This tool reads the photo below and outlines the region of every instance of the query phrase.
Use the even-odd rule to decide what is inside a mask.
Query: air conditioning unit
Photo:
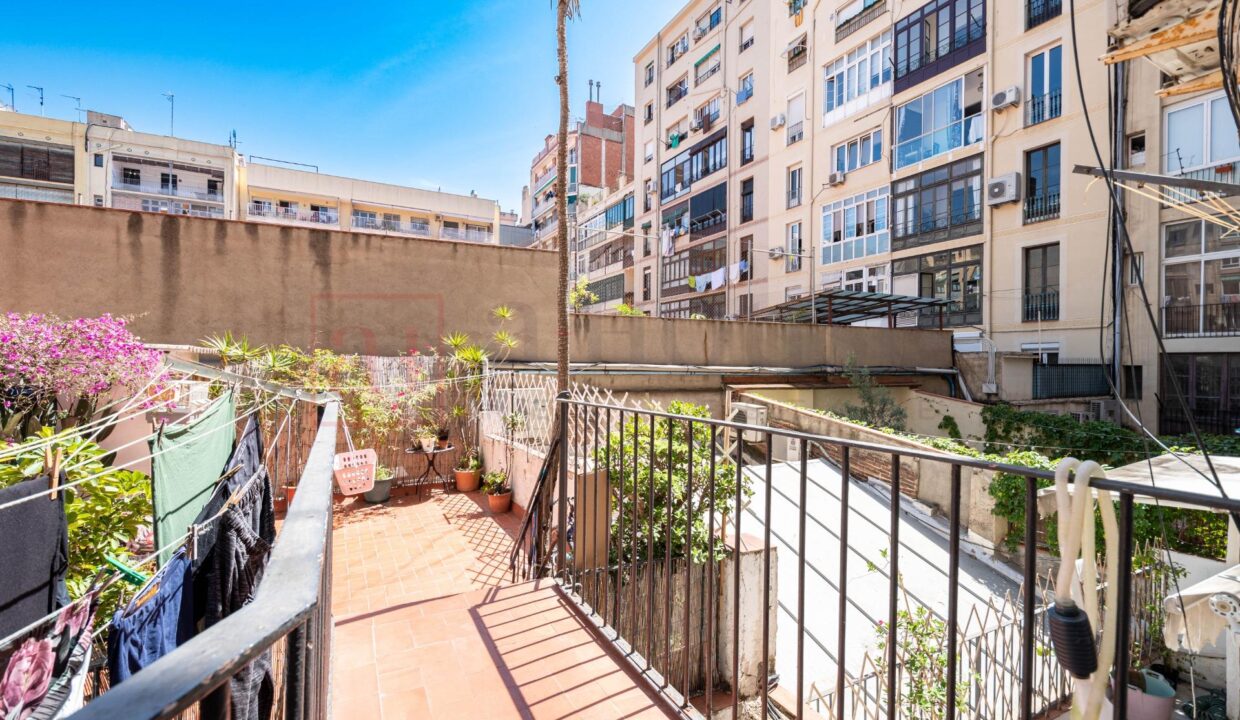
[[[770,125],[772,130],[777,130],[786,124],[786,118],[785,114],[781,113],[772,117]]]
[[[846,174],[842,172],[833,172],[829,174],[827,181],[827,185],[832,186],[842,185],[845,182]]]
[[[766,426],[768,422],[768,409],[762,405],[747,403],[733,403],[731,407],[733,412],[733,421],[741,424],[761,426]],[[746,442],[762,442],[765,438],[765,433],[757,431],[745,431],[741,434]]]
[[[1090,419],[1119,424],[1120,420],[1121,411],[1118,400],[1111,399],[1090,401],[1089,406],[1089,413]]]
[[[702,129],[703,125],[702,121],[699,119],[693,121],[690,126],[690,131],[698,131]]]
[[[697,28],[695,31],[693,36],[695,41],[702,39],[707,34],[707,30],[703,28]]]
[[[772,436],[771,449],[771,454],[772,460],[779,462],[798,463],[801,458],[801,440],[797,438],[776,435]]]
[[[782,259],[785,253],[785,248],[782,246],[777,246],[770,249],[769,252],[769,256],[771,260],[777,260]]]
[[[1020,188],[1021,176],[1019,172],[1015,172],[990,180],[987,185],[987,204],[991,206],[1017,202],[1020,200]]]
[[[997,92],[993,96],[991,105],[993,110],[1000,110],[1018,104],[1021,98],[1021,92],[1019,87],[1013,86]]]

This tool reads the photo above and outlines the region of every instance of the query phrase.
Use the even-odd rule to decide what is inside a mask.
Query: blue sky
[[[168,133],[169,107],[161,92],[175,92],[177,135],[222,144],[235,128],[243,153],[319,165],[322,172],[498,198],[505,209],[517,208],[530,161],[557,122],[554,16],[550,0],[510,0],[366,2],[353,5],[317,1],[253,6],[211,6],[137,0],[104,6],[71,1],[44,6],[20,2],[5,10],[8,28],[44,28],[41,32],[8,32],[0,40],[0,84],[14,85],[18,111],[38,113],[37,94],[26,85],[44,86],[46,115],[72,119],[76,102],[60,95],[81,96],[83,107],[123,115],[137,130]],[[590,79],[601,80],[604,105],[633,101],[632,58],[679,7],[670,0],[582,0],[583,14],[569,28],[571,100],[574,114],[581,115]],[[0,87],[0,102],[8,103],[7,91]]]

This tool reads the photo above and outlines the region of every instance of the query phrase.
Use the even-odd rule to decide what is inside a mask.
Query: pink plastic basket
[[[377,462],[377,452],[373,449],[364,449],[335,454],[334,460],[334,476],[341,493],[345,495],[355,495],[365,493],[374,487]]]

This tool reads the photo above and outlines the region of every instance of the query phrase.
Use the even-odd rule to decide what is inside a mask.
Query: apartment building
[[[570,274],[573,283],[584,277],[588,283],[586,288],[594,299],[582,307],[580,311],[601,313],[614,311],[619,304],[632,304],[634,297],[634,258],[635,240],[639,245],[642,241],[634,237],[635,201],[633,185],[631,181],[607,195],[579,206],[577,231],[573,246]]]
[[[629,105],[619,105],[608,114],[601,103],[591,100],[586,103],[585,119],[570,124],[567,146],[567,187],[569,217],[575,221],[579,200],[587,197],[595,202],[633,178],[634,108]],[[554,248],[558,223],[555,198],[555,181],[558,176],[557,135],[547,135],[543,146],[531,162],[528,211],[539,247]]]
[[[252,221],[497,244],[500,221],[499,205],[493,200],[328,175],[311,170],[250,163],[230,145],[208,143],[135,131],[122,117],[90,111],[85,124],[12,112],[0,112],[0,198],[27,199],[191,216]]]
[[[1076,82],[1067,5],[1060,0],[853,0],[773,3],[696,0],[685,5],[635,57],[637,237],[656,236],[657,243],[634,242],[634,278],[651,277],[650,292],[636,282],[634,303],[647,312],[669,316],[739,317],[816,292],[835,289],[936,298],[945,308],[901,315],[897,324],[951,327],[976,397],[1119,419],[1106,372],[1114,345],[1112,279],[1102,271],[1112,244],[1106,187],[1091,177],[1072,173],[1075,164],[1097,166]],[[1167,277],[1166,227],[1180,211],[1128,197],[1124,200],[1136,256],[1122,258],[1130,320],[1122,335],[1122,392],[1150,421],[1159,414],[1160,374],[1154,331],[1142,317],[1137,282],[1169,308],[1173,333],[1211,333],[1230,322],[1228,271],[1236,261],[1219,245],[1203,240],[1194,255],[1174,254]],[[1158,96],[1163,77],[1152,64],[1125,62],[1122,162],[1160,172],[1231,172],[1234,124],[1213,104],[1216,96]],[[1112,71],[1099,60],[1114,43],[1105,31],[1123,10],[1114,0],[1080,0],[1076,5],[1084,89],[1103,158],[1111,163],[1107,93]],[[1240,359],[1232,371],[1234,338],[1216,340],[1202,362],[1213,378],[1199,405],[1232,391],[1240,403]],[[1195,138],[1170,168],[1163,143],[1173,123],[1175,142]],[[1176,360],[1177,371],[1196,379],[1198,359]],[[1215,232],[1199,223],[1172,233]]]

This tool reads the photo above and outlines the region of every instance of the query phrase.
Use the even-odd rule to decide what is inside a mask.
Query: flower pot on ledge
[[[461,492],[472,492],[477,491],[480,486],[481,480],[481,469],[466,470],[456,469],[454,472],[455,482],[457,490]]]
[[[491,494],[487,496],[490,511],[494,514],[502,514],[510,511],[512,500],[512,491],[498,494]]]

